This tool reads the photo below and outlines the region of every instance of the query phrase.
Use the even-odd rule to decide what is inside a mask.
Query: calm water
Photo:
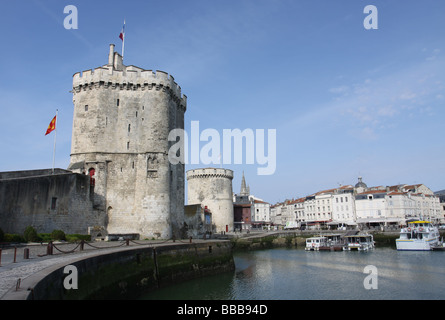
[[[275,249],[235,254],[236,271],[231,273],[190,281],[158,290],[143,297],[141,299],[198,300],[248,300],[347,299],[445,299],[445,252],[401,252],[388,248],[378,248],[369,252],[307,252],[301,249]],[[364,281],[369,274],[364,272],[364,268],[369,265],[377,266],[378,276],[377,289],[365,290]]]

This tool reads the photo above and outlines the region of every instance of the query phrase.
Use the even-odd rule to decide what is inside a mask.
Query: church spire
[[[244,175],[244,170],[243,173],[241,187],[240,195],[249,195],[249,191],[246,186],[245,176]]]

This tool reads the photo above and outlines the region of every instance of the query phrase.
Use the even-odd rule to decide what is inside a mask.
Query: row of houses
[[[440,197],[423,184],[368,187],[360,178],[356,186],[348,185],[321,191],[301,198],[289,200],[272,205],[250,195],[251,215],[251,221],[245,216],[238,220],[239,228],[244,229],[255,227],[316,229],[320,228],[345,229],[353,229],[358,227],[362,229],[396,229],[406,224],[409,219],[425,219],[439,224],[445,222],[445,203],[440,201]]]

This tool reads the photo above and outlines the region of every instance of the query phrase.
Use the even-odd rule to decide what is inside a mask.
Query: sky
[[[162,70],[174,76],[187,98],[185,129],[189,132],[192,121],[199,121],[200,130],[214,129],[222,135],[224,129],[276,130],[276,170],[271,175],[258,175],[259,163],[197,164],[186,166],[186,170],[203,167],[223,167],[234,171],[233,192],[239,193],[243,171],[252,194],[270,203],[306,196],[318,191],[356,183],[359,176],[370,186],[422,183],[434,191],[445,189],[445,76],[445,1],[435,0],[414,1],[410,0],[198,0],[176,1],[129,0],[125,1],[24,0],[2,2],[0,17],[2,36],[0,56],[0,171],[52,168],[54,132],[45,137],[46,129],[58,110],[58,120],[55,167],[67,168],[70,161],[73,109],[71,89],[73,74],[107,64],[110,43],[114,43],[120,53],[122,43],[118,36],[126,19],[125,63],[149,70]],[[70,15],[63,10],[68,4],[77,7],[78,29],[65,29],[64,20]],[[364,22],[370,13],[363,13],[367,4],[377,8],[377,29],[365,29]]]

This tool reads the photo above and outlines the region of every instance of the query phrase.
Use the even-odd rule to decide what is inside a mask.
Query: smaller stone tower
[[[232,187],[233,171],[228,169],[204,168],[206,169],[196,169],[187,171],[188,193],[187,197],[189,205],[194,204],[200,204],[203,206],[208,208],[212,213],[212,221],[216,228],[216,232],[226,231],[230,232],[233,231],[234,225],[234,219]]]

